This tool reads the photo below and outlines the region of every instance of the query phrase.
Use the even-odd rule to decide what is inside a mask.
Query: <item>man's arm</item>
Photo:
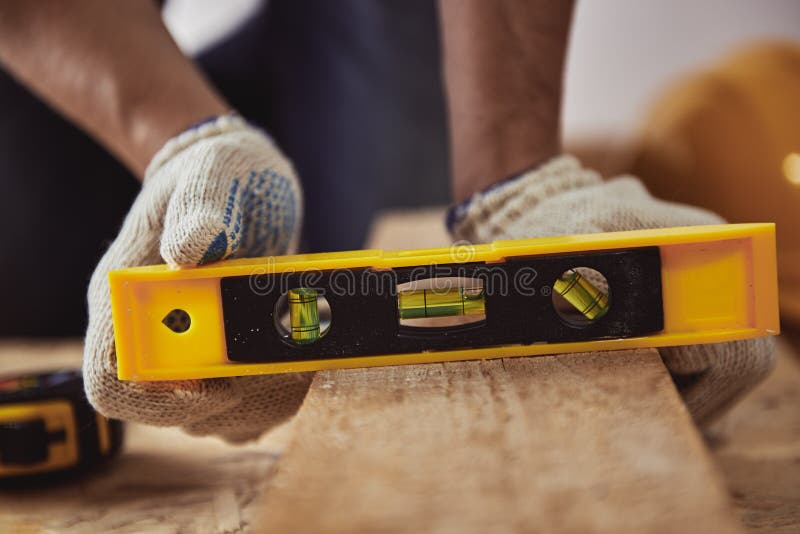
[[[528,170],[558,154],[560,150],[560,131],[559,126],[564,63],[573,4],[572,0],[440,0],[440,12],[444,43],[444,59],[450,119],[454,180],[453,187],[455,200],[460,201],[500,180]]]
[[[10,73],[104,145],[140,177],[154,153],[171,137],[197,121],[229,111],[229,107],[178,48],[166,30],[155,2],[138,0],[38,0],[34,2],[0,0],[0,62]]]

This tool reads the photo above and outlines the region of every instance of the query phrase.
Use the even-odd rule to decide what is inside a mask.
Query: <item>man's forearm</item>
[[[165,141],[193,123],[228,110],[228,106],[177,47],[164,26],[156,3],[142,0],[38,0],[34,2],[0,0],[0,63],[13,75],[51,105],[95,137],[140,177],[151,157]]]
[[[440,0],[440,15],[444,41],[444,60],[450,120],[454,181],[453,186],[455,200],[460,201],[502,179],[529,169],[560,152],[560,133],[559,128],[563,70],[573,2],[568,0]]]

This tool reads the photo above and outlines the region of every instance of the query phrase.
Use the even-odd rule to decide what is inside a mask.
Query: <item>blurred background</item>
[[[748,0],[662,1],[603,0],[578,2],[569,52],[563,115],[564,147],[607,176],[630,171],[642,177],[655,196],[706,207],[734,222],[775,221],[778,225],[783,318],[786,325],[800,326],[800,277],[795,266],[800,265],[800,233],[796,208],[800,203],[800,164],[785,159],[800,148],[800,1],[774,0],[767,3]],[[168,0],[163,14],[170,30],[186,54],[196,55],[223,42],[264,6],[264,0]],[[440,176],[447,171],[444,132],[428,127],[429,151],[416,155],[418,172],[409,175],[402,164],[403,179],[373,200],[386,209],[448,204],[449,186]],[[399,57],[397,68],[420,78],[437,75],[430,65],[436,59]],[[409,159],[402,146],[396,147],[398,156]],[[430,28],[422,27],[420,39],[424,41]],[[415,9],[428,2],[413,2]]]
[[[784,39],[800,43],[800,3],[794,0],[775,0],[767,3],[748,0],[663,1],[655,0],[604,0],[577,2],[568,67],[564,114],[564,133],[567,143],[573,144],[612,137],[609,142],[622,143],[635,137],[643,116],[666,87],[680,77],[706,67],[745,44],[765,40]],[[230,34],[262,5],[265,0],[228,0],[224,3],[213,0],[167,0],[164,12],[165,22],[181,47],[187,54],[197,54]]]

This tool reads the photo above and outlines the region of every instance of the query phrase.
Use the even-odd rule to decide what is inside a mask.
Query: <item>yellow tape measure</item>
[[[123,435],[122,423],[97,414],[85,398],[81,373],[75,369],[45,373],[0,377],[0,481],[6,484],[86,469],[113,455],[120,449]]]
[[[733,224],[517,240],[437,249],[383,252],[376,250],[232,260],[197,268],[176,270],[163,266],[133,268],[109,273],[119,377],[125,380],[188,379],[573,352],[723,342],[779,333],[774,224]]]

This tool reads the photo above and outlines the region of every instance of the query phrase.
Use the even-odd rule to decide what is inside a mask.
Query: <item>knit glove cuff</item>
[[[526,211],[534,208],[544,200],[564,192],[600,184],[603,180],[597,172],[583,167],[575,157],[568,155],[562,155],[552,159],[541,166],[502,182],[475,194],[468,200],[451,208],[447,216],[447,226],[454,238],[477,242],[487,242],[493,240],[495,236],[504,234]]]

